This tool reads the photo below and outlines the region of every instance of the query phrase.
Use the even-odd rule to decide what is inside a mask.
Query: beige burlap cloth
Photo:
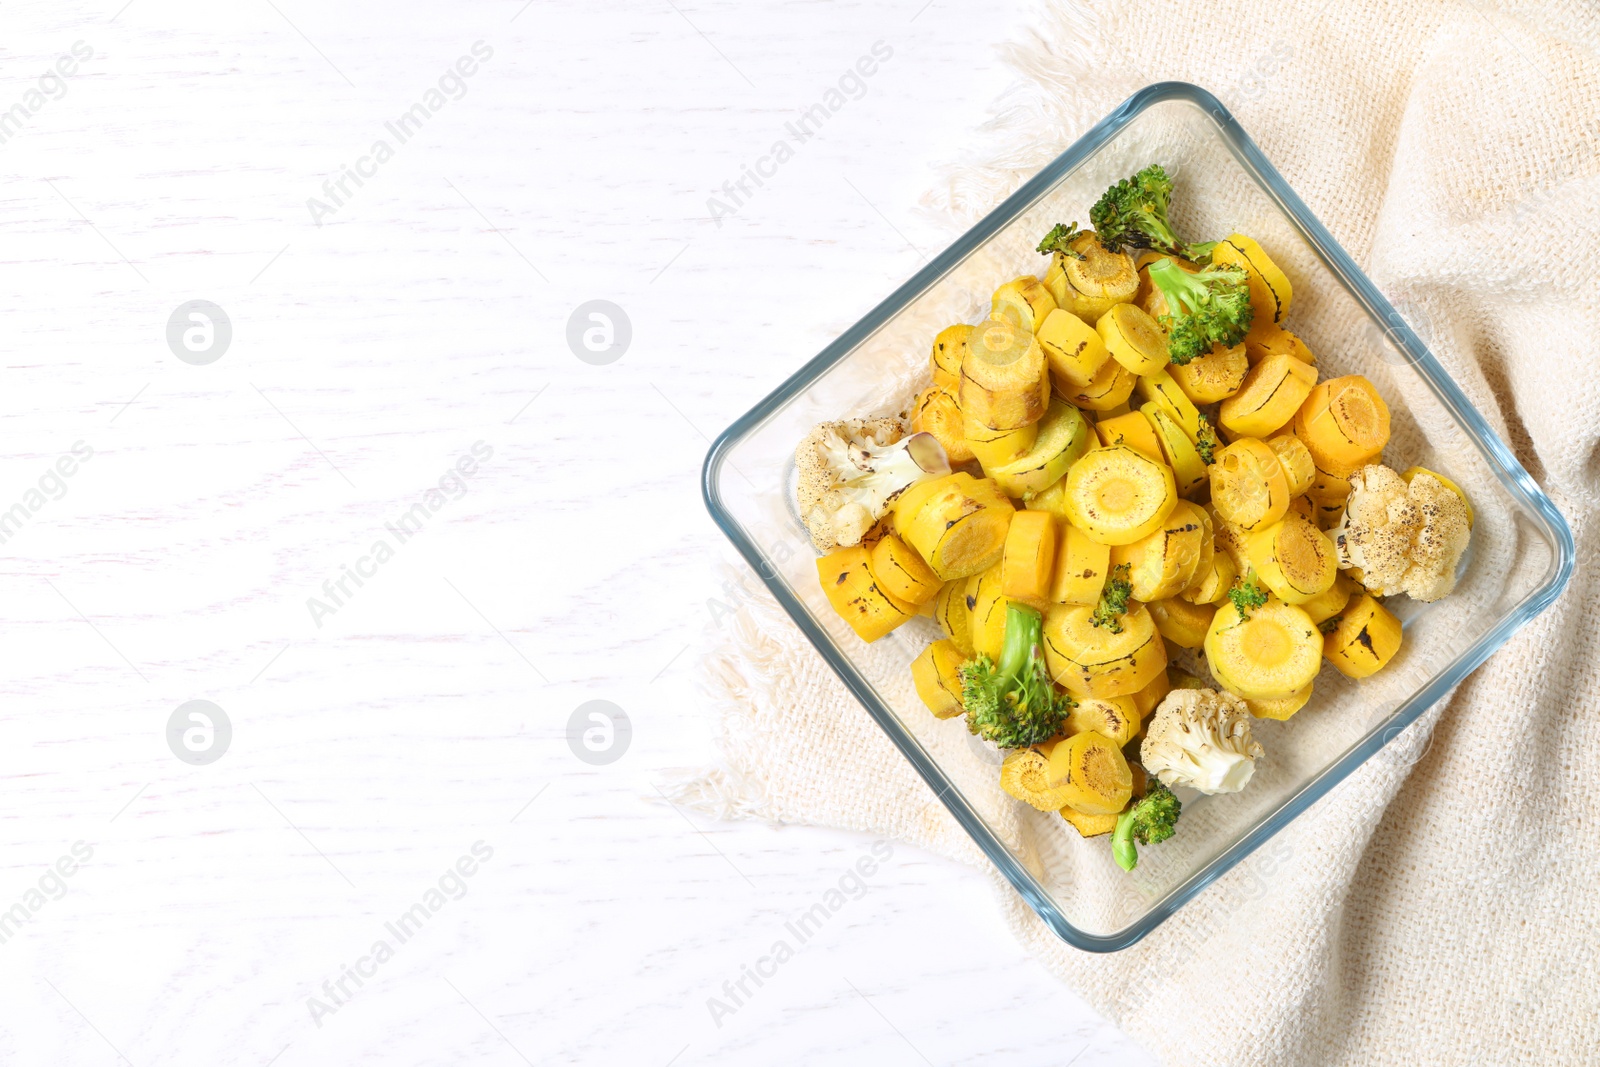
[[[1046,966],[1170,1065],[1600,1064],[1600,653],[1594,520],[1600,484],[1600,6],[1577,2],[1526,5],[1185,0],[1185,4],[1107,3],[1046,9],[1004,57],[1022,74],[974,160],[958,168],[929,203],[959,227],[979,217],[1132,92],[1156,80],[1190,80],[1216,92],[1342,244],[1419,327],[1434,352],[1571,522],[1577,541],[1577,569],[1567,594],[1400,738],[1267,846],[1132,949],[1104,957],[1063,946],[997,877],[997,895],[1018,937]],[[717,812],[890,834],[974,864],[988,864],[765,593],[751,593],[723,626],[706,678],[722,731],[725,765],[685,784],[679,795]]]

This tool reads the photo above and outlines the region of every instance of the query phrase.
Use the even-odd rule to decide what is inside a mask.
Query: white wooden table
[[[949,240],[912,210],[936,162],[959,156],[1008,78],[992,46],[1020,31],[1020,4],[699,2],[239,3],[110,0],[6,5],[0,99],[4,374],[0,381],[0,604],[4,625],[0,801],[0,1061],[9,1064],[768,1064],[1142,1064],[1148,1057],[1016,949],[979,874],[898,846],[846,908],[722,1018],[708,1010],[873,843],[847,833],[706,821],[651,799],[673,772],[716,757],[688,646],[713,623],[705,607],[720,542],[696,492],[706,441]],[[566,741],[573,709],[596,698],[625,708],[634,734],[615,763],[582,763]],[[614,362],[581,361],[564,340],[573,309],[599,298],[624,308],[633,338]],[[191,699],[223,708],[232,740],[212,763],[188,764],[168,747],[168,719]],[[193,299],[222,307],[233,336],[189,358],[168,347],[168,317]],[[877,47],[814,137],[785,131]],[[707,203],[748,166],[768,174],[725,218]]]

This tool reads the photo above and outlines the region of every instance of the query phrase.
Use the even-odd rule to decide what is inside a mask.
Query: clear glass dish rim
[[[1080,950],[1116,952],[1136,943],[1345,779],[1561,595],[1573,572],[1576,548],[1566,520],[1397,311],[1295,193],[1227,109],[1209,91],[1187,82],[1160,82],[1136,92],[1042,170],[728,428],[712,444],[703,466],[702,493],[711,517],[830,666],[992,862],[1058,937]],[[1241,836],[1233,845],[1164,896],[1138,920],[1113,934],[1091,934],[1068,921],[1042,886],[999,839],[828,636],[721,502],[719,481],[723,460],[735,445],[1053,187],[1148,108],[1167,101],[1188,102],[1205,112],[1237,161],[1415,369],[1483,455],[1503,485],[1551,543],[1553,559],[1543,581],[1475,643],[1403,703],[1336,762]]]

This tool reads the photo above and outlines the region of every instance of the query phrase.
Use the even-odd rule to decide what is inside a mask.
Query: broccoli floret
[[[1203,412],[1199,417],[1199,428],[1196,440],[1196,447],[1202,461],[1208,466],[1214,462],[1214,452],[1221,446],[1210,420]]]
[[[1038,253],[1046,255],[1057,253],[1083,260],[1087,257],[1070,248],[1070,243],[1082,233],[1078,228],[1077,222],[1068,224],[1058,223],[1048,232],[1037,247]]]
[[[1003,748],[1020,748],[1048,740],[1059,733],[1066,715],[1075,702],[1057,693],[1045,664],[1042,646],[1042,616],[1037,610],[1014,601],[1008,604],[1003,646],[998,667],[984,654],[966,662],[960,669],[963,691],[962,697],[970,731]]]
[[[1238,582],[1229,590],[1228,597],[1242,619],[1250,619],[1250,610],[1264,606],[1268,598],[1268,594],[1257,582],[1255,573],[1252,569],[1248,575]]]
[[[1101,595],[1090,621],[1093,626],[1107,628],[1112,634],[1120,634],[1123,629],[1119,617],[1126,612],[1131,595],[1130,564],[1122,563],[1113,568],[1102,590]]]
[[[1113,859],[1127,872],[1136,868],[1138,860],[1135,842],[1144,845],[1156,844],[1173,837],[1176,823],[1181,813],[1181,803],[1174,793],[1159,780],[1152,778],[1147,794],[1119,816],[1112,838]]]
[[[1160,165],[1152,165],[1110,187],[1090,211],[1091,224],[1102,243],[1112,251],[1121,251],[1126,246],[1145,248],[1198,261],[1200,256],[1208,257],[1215,242],[1190,245],[1173,232],[1167,216],[1173,184]]]
[[[1215,343],[1230,347],[1243,340],[1253,318],[1246,273],[1242,268],[1210,266],[1192,274],[1182,269],[1170,259],[1163,259],[1149,265],[1149,280],[1164,296],[1168,310],[1159,320],[1166,329],[1171,362],[1182,365],[1209,352]]]

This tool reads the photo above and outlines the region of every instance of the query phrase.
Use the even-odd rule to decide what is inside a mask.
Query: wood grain
[[[0,945],[0,1061],[63,1064],[831,1063],[1130,1063],[1144,1055],[1020,953],[998,919],[985,876],[903,848],[720,1027],[706,1002],[762,955],[872,844],[849,833],[711,822],[664,805],[656,787],[716,754],[695,681],[719,539],[699,503],[696,476],[709,439],[951,238],[912,209],[938,161],[959,156],[1007,79],[993,45],[1020,30],[1020,5],[963,9],[955,3],[545,3],[239,5],[109,0],[103,4],[7,5],[5,106],[81,40],[94,54],[0,149],[5,371],[0,392],[0,511],[19,501],[80,440],[93,455],[0,546],[5,635],[0,782],[0,910],[21,901],[28,919]],[[706,204],[881,40],[893,57],[720,226]],[[319,227],[306,206],[480,40],[494,54]],[[478,442],[493,455],[319,627],[306,603],[357,561]],[[481,840],[494,855],[319,1026],[307,1008]],[[568,749],[567,718],[588,699],[613,700],[631,717],[632,746],[615,764],[587,766]],[[624,307],[634,336],[621,360],[591,367],[566,347],[567,316],[597,297]],[[192,298],[217,302],[234,326],[223,358],[193,367],[166,347],[167,316]],[[166,748],[168,716],[196,697],[224,708],[234,737],[215,764],[188,766]],[[27,895],[78,840],[94,854],[34,911]]]

